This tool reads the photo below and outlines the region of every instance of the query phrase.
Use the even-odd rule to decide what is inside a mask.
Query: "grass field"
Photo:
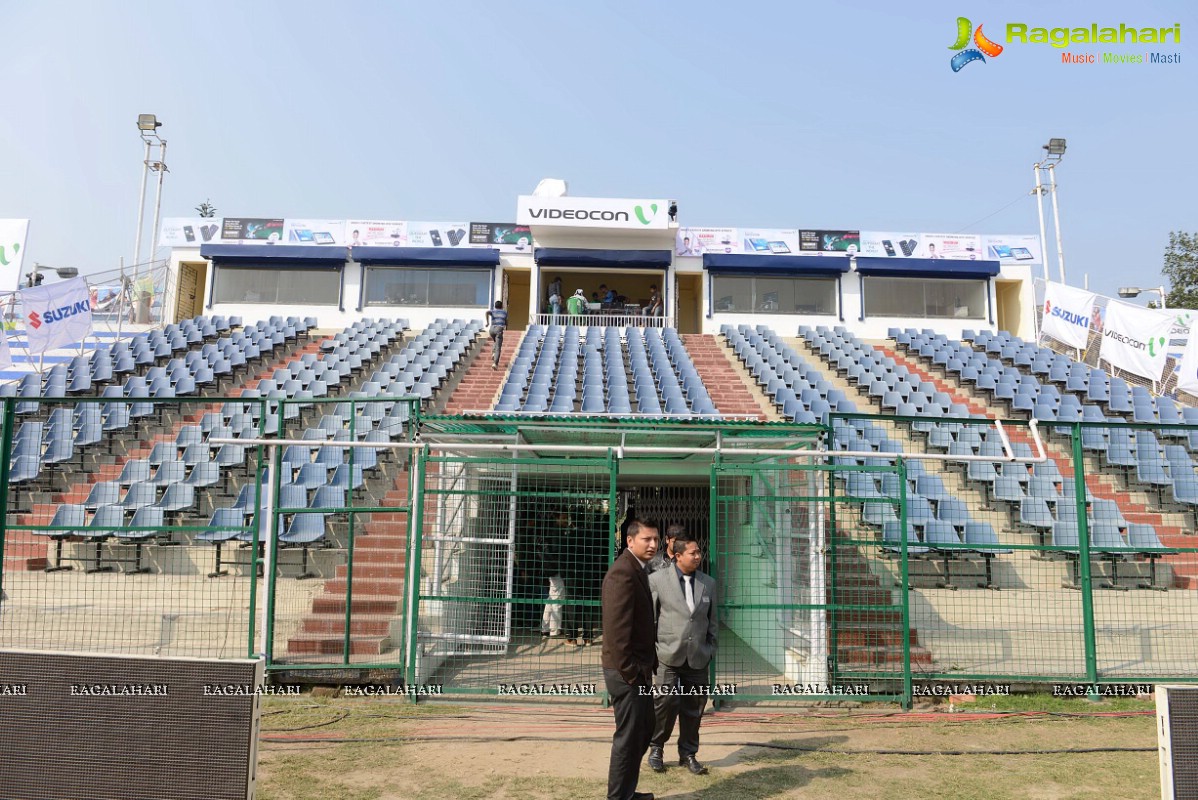
[[[675,766],[662,776],[644,768],[639,789],[667,798],[835,798],[839,800],[889,800],[893,798],[1159,798],[1155,729],[1151,702],[1124,699],[1105,703],[1016,697],[994,698],[926,713],[906,713],[884,706],[849,709],[751,708],[708,715],[703,722],[701,757],[712,773],[698,778]],[[372,800],[518,798],[549,800],[603,797],[612,723],[610,712],[596,707],[565,706],[412,704],[375,698],[314,698],[306,696],[267,702],[259,755],[258,796],[264,800]]]

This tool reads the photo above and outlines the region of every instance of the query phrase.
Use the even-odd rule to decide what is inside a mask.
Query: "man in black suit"
[[[674,561],[672,565],[651,575],[649,580],[657,625],[656,648],[659,666],[655,704],[655,727],[649,751],[649,764],[656,772],[665,772],[663,749],[673,730],[676,719],[680,722],[678,743],[679,763],[695,775],[706,774],[708,769],[695,758],[699,747],[699,729],[707,697],[699,692],[708,685],[708,668],[717,646],[718,623],[715,580],[698,569],[703,557],[697,541],[681,532],[672,542]]]
[[[613,563],[605,576],[602,587],[602,662],[605,684],[614,712],[616,725],[609,764],[608,800],[652,800],[653,794],[636,792],[641,759],[648,748],[654,725],[654,711],[651,690],[653,674],[657,666],[655,646],[656,635],[653,604],[646,567],[656,552],[658,544],[658,529],[637,518],[628,525],[625,550]]]

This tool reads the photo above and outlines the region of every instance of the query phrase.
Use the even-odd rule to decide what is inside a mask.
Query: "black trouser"
[[[651,745],[662,748],[672,734],[676,718],[679,722],[678,750],[680,757],[697,754],[699,746],[699,729],[707,699],[705,694],[686,694],[680,695],[660,694],[654,700],[655,724]],[[673,667],[660,663],[655,684],[661,689],[678,686],[683,690],[707,686],[707,669],[693,669],[686,665]]]
[[[498,365],[500,361],[500,356],[502,348],[505,327],[492,328],[493,354],[493,364]]]
[[[647,684],[640,686],[627,684],[618,670],[603,669],[604,679],[614,713],[616,728],[613,738],[610,758],[607,796],[609,800],[630,800],[636,790],[639,777],[640,763],[648,748],[654,725],[653,700]]]

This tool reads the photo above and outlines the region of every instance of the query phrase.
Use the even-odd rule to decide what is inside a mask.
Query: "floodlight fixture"
[[[157,120],[156,115],[152,114],[139,114],[137,121],[138,130],[145,132],[153,132],[163,124]]]
[[[1066,150],[1066,140],[1063,138],[1050,138],[1049,143],[1043,146],[1049,156],[1063,156]]]

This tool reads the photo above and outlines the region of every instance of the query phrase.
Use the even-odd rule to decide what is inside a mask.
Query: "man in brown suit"
[[[654,672],[657,668],[655,618],[646,567],[658,548],[658,530],[651,525],[637,518],[627,528],[625,550],[613,563],[605,576],[602,587],[602,623],[603,629],[602,662],[605,684],[614,712],[616,725],[609,764],[608,800],[652,800],[653,794],[636,792],[641,760],[648,749],[655,722],[653,699],[651,692]]]

